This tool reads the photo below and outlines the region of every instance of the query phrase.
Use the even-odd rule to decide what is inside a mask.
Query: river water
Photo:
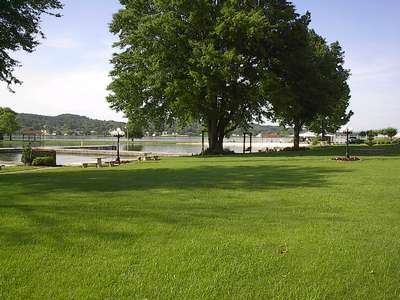
[[[200,154],[202,149],[201,142],[201,137],[145,137],[139,141],[148,143],[128,142],[124,139],[121,140],[121,150],[164,153],[185,154]],[[286,147],[291,145],[291,139],[287,138],[271,139],[253,138],[253,152],[264,150],[268,147]],[[59,141],[64,144],[69,141],[73,142],[80,141],[80,144],[84,146],[87,142],[94,143],[101,145],[104,141],[109,145],[111,140],[115,144],[115,138],[109,137],[73,137],[46,137],[46,140]],[[57,154],[57,164],[76,164],[84,162],[95,162],[98,155],[95,156],[87,155]],[[238,153],[242,153],[243,149],[243,140],[240,136],[224,140],[225,148]],[[0,153],[0,164],[8,164],[19,163],[21,160],[21,154],[13,153]],[[9,147],[20,147],[20,144],[2,146],[0,141],[0,148]],[[116,157],[111,157],[103,156],[103,158],[111,160]],[[247,138],[246,147],[250,146]],[[207,148],[207,144],[204,146]]]

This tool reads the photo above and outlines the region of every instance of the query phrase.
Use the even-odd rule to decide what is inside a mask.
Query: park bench
[[[97,167],[97,163],[82,163],[82,167],[84,168],[93,167]]]
[[[140,156],[138,157],[138,161],[156,161],[160,160],[160,157],[156,155],[155,156],[151,156],[147,154],[143,155],[145,156]]]
[[[102,161],[102,158],[97,158],[97,162],[95,163],[83,163],[82,166],[84,168],[93,167],[100,168],[104,167],[104,165]],[[109,166],[111,166],[110,163]]]

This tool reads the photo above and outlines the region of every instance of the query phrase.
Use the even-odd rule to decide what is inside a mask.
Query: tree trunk
[[[299,150],[300,148],[300,136],[301,126],[300,122],[295,122],[294,129],[294,148],[295,150]]]
[[[9,141],[12,141],[12,134],[9,134]]]
[[[207,151],[210,154],[223,154],[223,150],[224,128],[217,123],[220,123],[216,120],[209,120],[208,123],[208,135],[209,147]]]

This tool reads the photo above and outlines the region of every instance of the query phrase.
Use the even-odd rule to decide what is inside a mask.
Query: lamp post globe
[[[117,128],[117,129],[110,132],[111,135],[115,137],[117,137],[117,157],[116,159],[117,163],[120,163],[120,138],[124,136],[125,135],[124,131],[123,131],[119,128]]]

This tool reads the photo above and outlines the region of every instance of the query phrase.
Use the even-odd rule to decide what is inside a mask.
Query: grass
[[[265,155],[194,158],[173,158],[100,170],[73,168],[36,171],[31,173],[0,175],[0,298],[119,299],[355,299],[394,299],[400,297],[400,154],[399,147],[376,147],[373,153],[362,146],[352,151],[359,151],[362,161],[349,163],[331,161],[331,156],[342,152],[343,148],[338,147],[319,149],[302,153],[276,153]]]
[[[7,173],[12,173],[16,172],[29,171],[35,169],[35,167],[25,166],[5,166],[0,169],[0,174]]]

